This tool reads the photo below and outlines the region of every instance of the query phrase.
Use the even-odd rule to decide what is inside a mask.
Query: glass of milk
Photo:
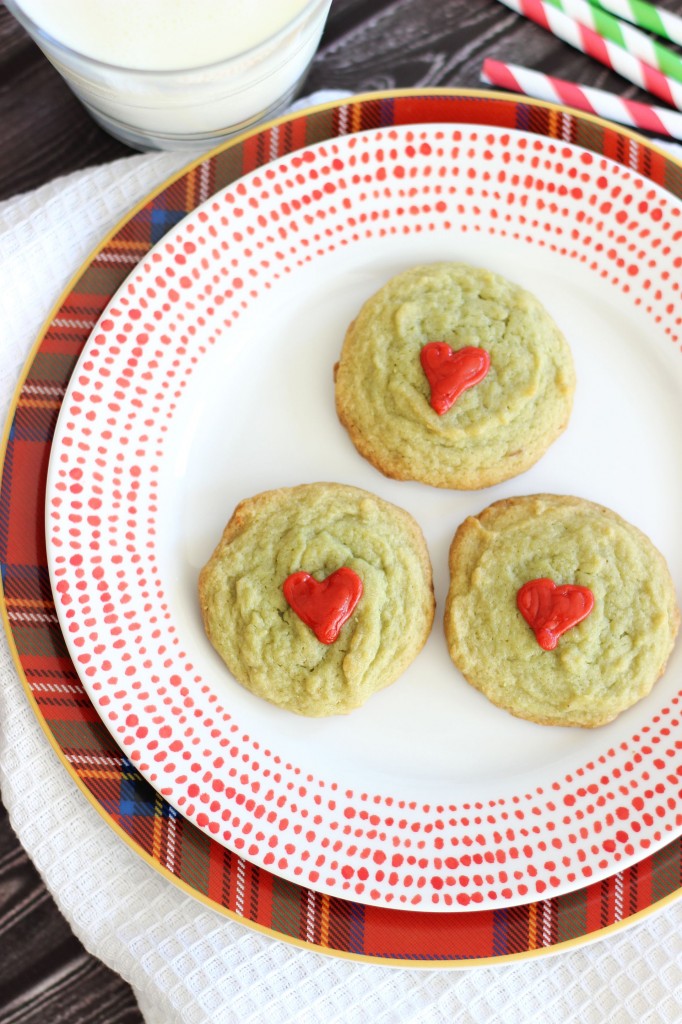
[[[99,124],[116,137],[138,149],[180,149],[203,151],[236,133],[282,112],[295,94],[317,49],[331,0],[6,0],[6,6],[19,20]]]

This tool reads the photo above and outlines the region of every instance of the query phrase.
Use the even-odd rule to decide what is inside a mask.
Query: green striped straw
[[[658,7],[644,0],[590,0],[594,5],[657,35],[662,38],[674,43],[682,45],[682,17]]]
[[[678,82],[682,82],[682,58],[663,44],[636,28],[603,11],[586,0],[546,0],[546,2],[595,32],[602,37],[620,46],[629,53]],[[601,7],[607,3],[620,7],[627,3],[632,6],[632,0],[600,0]]]

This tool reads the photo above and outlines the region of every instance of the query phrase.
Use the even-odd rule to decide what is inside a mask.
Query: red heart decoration
[[[362,579],[352,570],[344,566],[320,582],[305,572],[297,572],[291,575],[284,581],[283,590],[285,598],[292,609],[305,624],[311,628],[320,642],[331,645],[337,638],[341,629],[352,614],[363,592]]]
[[[560,636],[587,617],[593,609],[594,599],[592,591],[585,587],[567,584],[558,586],[550,579],[539,578],[522,585],[517,594],[517,607],[528,624],[534,631],[538,644],[545,650],[554,650]]]
[[[445,342],[428,342],[421,350],[420,361],[431,388],[430,404],[439,416],[447,412],[462,393],[480,382],[486,375],[490,366],[490,354],[482,348],[468,346],[455,351]]]

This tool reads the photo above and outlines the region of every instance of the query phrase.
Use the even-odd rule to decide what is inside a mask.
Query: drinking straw
[[[617,44],[631,54],[679,82],[682,82],[682,59],[674,51],[645,33],[584,0],[546,0],[550,4],[603,37]]]
[[[604,90],[580,85],[514,64],[506,63],[488,58],[484,61],[481,74],[482,80],[490,84],[529,96],[552,102],[558,102],[628,126],[653,132],[673,139],[682,140],[682,114],[668,109],[622,98]]]
[[[656,6],[646,0],[590,0],[593,4],[622,18],[671,42],[682,45],[682,20],[680,16]]]
[[[628,52],[622,47],[604,38],[589,27],[580,24],[574,19],[542,0],[501,0],[508,8],[534,21],[549,32],[615,71],[634,84],[682,110],[682,85]]]

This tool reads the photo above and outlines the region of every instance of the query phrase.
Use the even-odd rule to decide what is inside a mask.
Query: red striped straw
[[[671,110],[623,98],[601,89],[583,86],[514,64],[505,63],[488,58],[484,61],[481,76],[485,82],[518,93],[552,102],[557,102],[636,128],[656,133],[673,139],[682,140],[682,114]]]
[[[592,29],[579,23],[561,11],[540,0],[501,0],[507,7],[532,20],[555,36],[615,71],[635,84],[662,99],[682,111],[682,85],[673,81],[657,69],[631,54],[622,47],[605,39]]]

